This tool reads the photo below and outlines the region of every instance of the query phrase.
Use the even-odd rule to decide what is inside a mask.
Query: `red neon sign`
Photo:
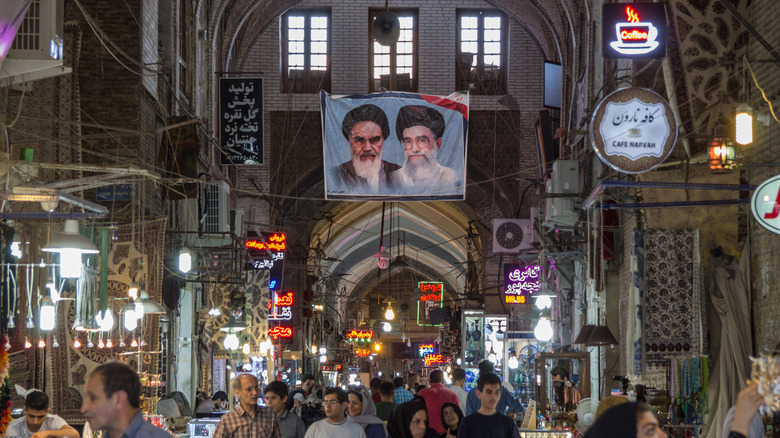
[[[358,357],[365,357],[369,356],[373,352],[369,349],[356,349],[355,352]]]
[[[421,291],[421,292],[425,293],[428,292],[435,293],[439,293],[441,292],[443,287],[443,283],[419,283],[419,287]]]
[[[276,305],[279,306],[292,306],[293,304],[293,293],[294,292],[290,291],[283,295],[281,296],[277,295],[277,301]]]
[[[352,329],[346,336],[350,339],[369,339],[373,337],[373,331],[365,331],[361,330],[359,331]]]
[[[291,338],[293,334],[292,332],[292,328],[290,327],[274,326],[276,327],[269,328],[267,334],[275,340],[279,338]]]
[[[627,22],[636,23],[640,22],[640,20],[638,15],[634,9],[627,5],[626,10],[627,18]]]
[[[419,298],[421,302],[432,301],[440,301],[441,299],[441,293],[437,294],[432,293],[430,294],[423,295]]]
[[[441,354],[434,354],[430,353],[425,355],[424,360],[425,366],[429,366],[436,363],[444,363],[443,355]]]
[[[265,243],[261,240],[249,240],[245,243],[245,247],[252,249],[263,250],[268,249],[276,251],[284,251],[286,248],[286,235],[282,233],[275,233],[267,238]]]

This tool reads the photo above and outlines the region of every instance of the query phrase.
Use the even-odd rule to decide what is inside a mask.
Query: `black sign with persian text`
[[[262,78],[219,78],[219,102],[221,161],[221,165],[238,164],[263,164],[263,103],[262,90],[263,82]]]

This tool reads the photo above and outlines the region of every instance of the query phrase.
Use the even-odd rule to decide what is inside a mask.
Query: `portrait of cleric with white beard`
[[[390,177],[399,194],[433,194],[452,193],[454,189],[462,187],[462,182],[457,172],[453,169],[440,164],[437,157],[442,146],[442,138],[445,128],[444,118],[440,112],[431,107],[414,105],[403,106],[399,111],[396,122],[396,133],[404,149],[404,162],[401,169],[391,173]]]
[[[382,160],[382,153],[384,142],[389,135],[389,126],[387,117],[383,110],[372,104],[366,104],[354,108],[345,115],[342,122],[342,133],[348,141],[350,150],[350,160],[330,169],[328,177],[328,192],[359,194],[384,194],[395,191],[389,177],[390,173],[399,169],[399,165]]]

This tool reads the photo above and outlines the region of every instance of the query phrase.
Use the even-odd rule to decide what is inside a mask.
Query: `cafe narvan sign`
[[[754,192],[751,201],[751,210],[754,217],[762,226],[775,233],[780,234],[780,174],[768,179],[758,186]]]
[[[666,160],[673,150],[677,139],[677,120],[668,102],[652,90],[633,87],[617,90],[606,97],[598,104],[591,121],[591,140],[594,150],[603,162],[616,170],[626,173],[641,173],[651,170]]]

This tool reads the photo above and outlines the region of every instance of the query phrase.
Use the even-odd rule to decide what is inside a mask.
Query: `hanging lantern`
[[[711,170],[716,173],[721,173],[734,168],[736,165],[735,157],[736,158],[735,148],[723,126],[719,124],[715,129],[714,135],[708,147],[708,163]]]

